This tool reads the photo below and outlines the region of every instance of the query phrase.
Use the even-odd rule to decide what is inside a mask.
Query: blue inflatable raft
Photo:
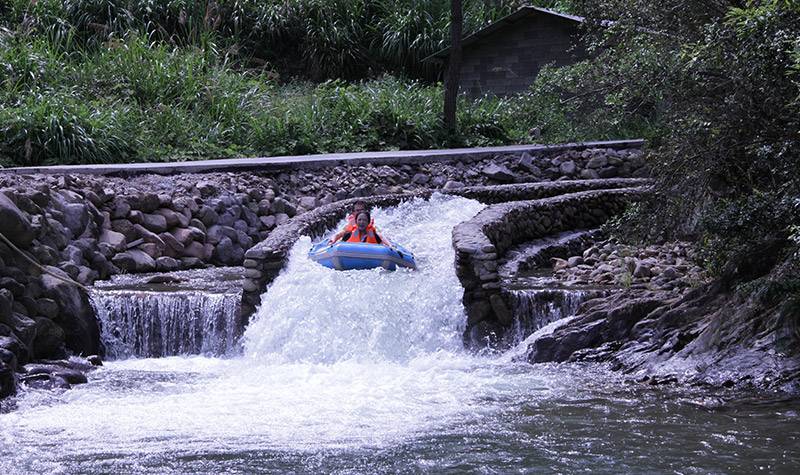
[[[416,265],[413,254],[402,247],[395,244],[391,247],[379,244],[359,243],[337,242],[331,245],[326,240],[314,245],[309,252],[309,258],[328,268],[339,270],[368,269],[380,267],[389,270],[395,270],[397,266],[415,269]]]

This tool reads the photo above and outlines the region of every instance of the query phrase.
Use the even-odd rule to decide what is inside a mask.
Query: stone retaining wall
[[[474,218],[455,227],[453,231],[453,244],[456,251],[456,273],[465,290],[463,300],[468,316],[465,342],[469,345],[476,345],[501,335],[504,328],[512,324],[512,313],[502,296],[498,266],[500,258],[514,245],[570,229],[584,229],[597,226],[615,214],[621,212],[630,201],[644,192],[644,187],[579,192],[545,199],[494,204],[477,214]]]

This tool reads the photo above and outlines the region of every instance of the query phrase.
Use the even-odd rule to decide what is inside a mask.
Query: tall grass
[[[191,160],[195,158],[423,148],[500,144],[531,140],[527,132],[542,121],[541,107],[532,98],[461,100],[458,131],[448,135],[440,120],[442,85],[419,78],[431,72],[419,59],[447,44],[449,3],[444,0],[226,0],[200,2],[185,0],[11,0],[0,5],[0,166],[125,161]],[[467,19],[473,29],[515,7],[515,1],[467,1]],[[561,127],[551,127],[565,137],[573,132]],[[556,101],[548,116],[557,116]],[[295,73],[300,79],[285,81]]]

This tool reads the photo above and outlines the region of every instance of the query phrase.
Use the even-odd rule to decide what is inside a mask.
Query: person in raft
[[[328,241],[333,243],[341,239],[348,232],[353,232],[356,228],[356,219],[358,214],[365,211],[369,213],[366,203],[363,201],[357,201],[353,206],[353,212],[347,216],[347,223],[342,231],[339,232]],[[374,230],[374,221],[371,219],[368,226]]]
[[[344,242],[357,243],[386,244],[385,240],[381,237],[372,224],[370,213],[367,211],[362,211],[356,214],[356,222],[355,229],[345,232],[341,239]]]

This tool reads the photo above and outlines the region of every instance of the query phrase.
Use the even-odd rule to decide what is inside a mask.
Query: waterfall
[[[386,236],[412,250],[417,260],[418,270],[399,269],[393,272],[377,269],[362,271],[337,271],[323,267],[306,257],[312,241],[306,236],[293,247],[287,267],[269,288],[246,331],[244,339],[245,355],[259,362],[282,363],[290,362],[333,363],[347,360],[400,362],[440,351],[459,352],[462,348],[462,335],[466,319],[461,301],[462,289],[453,269],[452,227],[475,215],[483,206],[477,201],[434,194],[429,201],[417,198],[392,208],[374,211],[375,223]]]
[[[97,289],[91,292],[90,297],[101,327],[101,338],[106,348],[107,357],[114,359],[133,357],[157,357],[192,354],[223,355],[232,353],[236,348],[241,326],[239,314],[242,291],[220,293],[192,290],[165,291],[121,290],[105,290]]]
[[[604,295],[605,291],[550,288],[545,289],[534,289],[508,290],[507,294],[512,307],[512,312],[514,316],[514,326],[508,337],[510,344],[515,345],[520,343],[537,330],[551,323],[576,314],[580,306],[584,301]]]

